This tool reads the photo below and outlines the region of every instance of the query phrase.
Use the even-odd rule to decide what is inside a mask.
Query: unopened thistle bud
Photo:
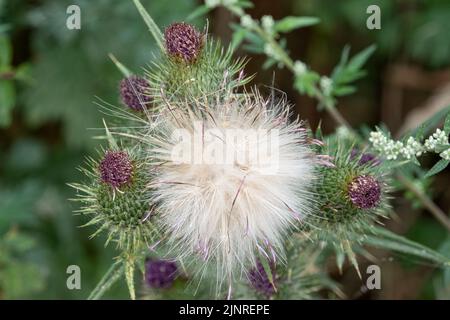
[[[140,110],[144,110],[151,101],[149,94],[150,85],[146,80],[140,77],[136,76],[130,76],[122,80],[120,84],[120,94],[122,102],[131,109],[139,111]]]
[[[324,166],[320,167],[320,179],[316,192],[318,196],[319,209],[317,215],[321,217],[309,223],[313,225],[318,225],[333,229],[337,225],[341,230],[347,226],[351,228],[366,221],[372,221],[382,214],[386,206],[386,190],[383,176],[383,169],[380,162],[370,154],[357,155],[355,150],[337,152],[330,155],[333,159],[334,167],[328,166]]]
[[[148,245],[154,240],[155,228],[150,218],[152,209],[147,199],[146,191],[148,182],[143,162],[139,159],[133,150],[127,151],[107,151],[100,162],[90,159],[88,161],[89,169],[82,170],[92,179],[88,184],[71,184],[75,189],[79,190],[78,196],[83,205],[80,212],[91,215],[91,220],[86,225],[97,225],[97,230],[93,236],[105,230],[108,235],[107,244],[111,241],[116,242],[117,246],[133,253],[144,245]]]
[[[165,39],[166,49],[168,54],[173,57],[179,58],[187,63],[193,63],[197,58],[202,48],[203,44],[203,38],[200,32],[197,31],[192,25],[184,23],[174,23],[169,26],[165,31]]]
[[[145,282],[149,287],[158,289],[169,288],[172,286],[178,274],[177,266],[175,262],[167,260],[156,260],[148,259],[145,264]]]

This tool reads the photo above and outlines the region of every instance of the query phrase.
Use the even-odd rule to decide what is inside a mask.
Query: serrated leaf
[[[449,165],[450,161],[450,160],[449,160],[442,159],[436,163],[425,175],[424,178],[427,178],[432,176],[440,172],[446,168]]]
[[[289,32],[295,29],[314,25],[320,22],[320,19],[315,17],[301,17],[289,16],[280,20],[275,23],[274,28],[277,32]]]

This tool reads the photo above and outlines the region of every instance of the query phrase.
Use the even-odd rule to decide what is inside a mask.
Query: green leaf
[[[125,276],[130,295],[131,299],[133,300],[137,299],[136,298],[134,283],[134,260],[130,258],[127,258],[125,262]]]
[[[441,159],[441,160],[436,163],[426,174],[424,177],[425,178],[431,177],[432,176],[440,172],[446,168],[450,162],[450,160]]]
[[[357,70],[361,69],[361,68],[367,61],[376,49],[376,45],[371,45],[351,58],[348,64],[348,69],[356,71]]]
[[[306,94],[305,93],[309,96],[314,96],[316,92],[316,86],[321,76],[313,71],[308,71],[304,73],[297,76],[294,83],[294,87],[302,94]]]
[[[267,276],[269,281],[272,285],[275,290],[276,288],[274,283],[274,279],[272,269],[269,264],[269,262],[267,258],[261,255],[260,255],[259,259]]]
[[[357,54],[350,59],[349,58],[350,47],[348,46],[344,47],[339,64],[335,68],[332,73],[331,77],[334,83],[333,95],[337,96],[341,96],[349,94],[355,92],[355,87],[348,85],[348,84],[364,76],[366,71],[360,70],[363,66],[376,49],[376,46],[372,45]]]
[[[237,28],[233,33],[231,43],[231,45],[230,45],[233,51],[235,51],[237,47],[241,44],[246,37],[248,32],[246,29],[242,28]]]
[[[274,28],[277,32],[289,32],[295,29],[314,25],[320,22],[320,19],[315,17],[301,17],[289,16],[280,20],[275,23]]]
[[[0,69],[10,66],[12,57],[12,49],[11,44],[9,40],[6,36],[0,36]]]
[[[376,247],[410,255],[438,263],[440,265],[448,267],[450,266],[450,259],[444,256],[438,252],[394,233],[384,228],[379,227],[375,227],[369,230],[367,234],[357,239],[364,243]]]
[[[413,136],[417,139],[422,140],[426,134],[430,132],[433,128],[437,127],[441,120],[449,114],[450,110],[450,105],[449,105],[436,113],[416,128],[406,133],[403,137],[406,137]]]
[[[444,130],[447,134],[448,133],[450,132],[450,114],[449,112],[445,120],[444,125]]]
[[[12,81],[0,80],[0,127],[6,127],[10,125],[11,119],[11,112],[16,102],[16,94],[14,85]]]

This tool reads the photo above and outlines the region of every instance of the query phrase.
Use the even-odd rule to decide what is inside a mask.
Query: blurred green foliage
[[[77,228],[87,221],[71,212],[77,208],[66,200],[73,197],[73,190],[65,184],[71,181],[78,181],[82,178],[74,169],[83,163],[86,152],[90,153],[99,142],[91,138],[96,132],[87,128],[98,128],[102,115],[93,103],[96,96],[112,99],[111,103],[118,104],[118,83],[122,77],[108,57],[108,53],[112,53],[136,73],[142,73],[142,67],[149,63],[155,48],[151,36],[131,1],[87,0],[60,0],[30,1],[0,0],[0,298],[84,299],[98,282],[114,256],[114,248],[103,248],[104,238],[89,240],[90,230]],[[148,0],[142,2],[153,14],[158,24],[164,26],[174,21],[183,19],[194,7],[194,0],[154,1]],[[72,4],[79,4],[81,11],[81,30],[67,30],[66,25],[66,7]],[[68,290],[66,286],[67,267],[73,264],[81,266],[81,290]],[[108,293],[108,297],[126,297],[126,288],[118,287]],[[7,71],[8,79],[1,78]]]
[[[348,0],[344,1],[324,0],[305,0],[301,1],[293,1],[293,10],[295,14],[319,16],[321,20],[320,28],[329,36],[335,35],[337,30],[348,28],[352,30],[352,36],[363,36],[369,41],[376,44],[381,54],[389,58],[397,56],[403,56],[431,68],[441,68],[450,65],[450,42],[448,36],[448,22],[450,18],[450,2],[446,0]],[[381,30],[370,30],[366,28],[366,20],[369,14],[364,14],[369,5],[378,5],[381,10]]]

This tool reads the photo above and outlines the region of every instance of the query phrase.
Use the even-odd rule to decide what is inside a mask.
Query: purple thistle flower
[[[123,151],[107,151],[103,159],[100,163],[99,168],[102,182],[106,183],[115,188],[117,188],[127,183],[131,180],[132,174],[132,163],[127,153]]]
[[[350,183],[348,187],[348,195],[352,203],[356,206],[361,209],[369,209],[375,207],[379,204],[381,196],[381,188],[379,183],[374,177],[367,175],[362,175],[353,179]]]
[[[134,75],[123,79],[120,83],[120,93],[121,99],[124,104],[130,108],[134,110],[144,110],[146,106],[151,100],[150,96],[148,95],[148,91],[150,87],[149,83],[144,79],[140,77]]]
[[[167,260],[154,260],[148,259],[145,264],[145,279],[146,283],[149,287],[158,289],[167,288],[171,287],[177,275],[177,266],[175,262]]]
[[[375,155],[370,153],[366,153],[360,154],[358,150],[357,149],[353,149],[351,152],[350,159],[352,159],[352,160],[357,157],[359,157],[359,159],[358,164],[362,166],[368,163],[372,165],[373,166],[378,166],[381,162]]]
[[[261,262],[257,261],[255,268],[251,269],[248,274],[249,280],[252,287],[258,292],[266,297],[270,297],[275,294],[276,291],[274,285],[270,281],[268,276]],[[270,263],[271,270],[274,275],[275,268],[274,264]]]
[[[196,59],[202,47],[203,43],[202,35],[195,29],[192,25],[184,23],[172,23],[165,31],[165,43],[168,54],[172,56],[180,58],[186,62],[191,63]]]

